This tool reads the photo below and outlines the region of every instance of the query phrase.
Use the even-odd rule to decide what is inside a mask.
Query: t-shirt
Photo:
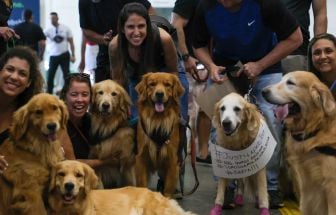
[[[192,28],[193,20],[197,5],[198,5],[199,1],[200,0],[176,0],[173,10],[173,12],[177,14],[187,20],[188,20],[188,22],[186,26],[184,27],[184,31],[186,40],[186,44],[188,49],[189,54],[193,55],[192,44],[191,46],[192,32],[191,33]]]
[[[228,10],[216,0],[202,0],[197,8],[195,16],[195,24],[193,30],[194,39],[193,44],[194,48],[206,47],[211,37],[214,42],[213,49],[213,53],[219,62],[214,61],[219,65],[229,66],[234,64],[238,61],[245,63],[251,61],[256,61],[262,58],[270,52],[275,47],[279,40],[284,40],[289,36],[297,29],[298,25],[294,18],[279,0],[243,0],[240,8],[237,12],[232,12]],[[277,73],[281,72],[281,65],[278,63],[264,70],[260,75],[271,73]]]
[[[37,52],[39,51],[38,42],[42,40],[46,40],[46,38],[41,27],[38,25],[34,23],[30,22],[24,22],[19,24],[14,27],[15,32],[20,36],[20,38],[17,42],[18,45],[21,45],[28,46]]]
[[[44,31],[45,35],[48,39],[48,43],[50,56],[58,56],[66,52],[68,52],[68,39],[73,37],[72,32],[68,27],[62,24],[59,24],[57,27],[53,25],[52,25]],[[60,38],[62,38],[62,40],[58,42],[54,41],[56,36]]]
[[[282,0],[282,1],[285,5],[291,14],[295,17],[298,22],[300,26],[303,37],[303,42],[301,46],[296,50],[291,54],[307,55],[308,46],[310,38],[309,26],[310,24],[310,16],[309,11],[312,4],[312,0]]]
[[[4,142],[9,136],[9,129],[8,129],[4,130],[4,131],[0,133],[0,144],[1,146]]]
[[[92,141],[90,137],[91,119],[89,114],[88,113],[83,116],[82,123],[81,127],[76,126],[69,120],[67,124],[67,131],[71,140],[76,160],[77,159],[88,159],[89,152],[90,150],[90,146],[92,145]]]

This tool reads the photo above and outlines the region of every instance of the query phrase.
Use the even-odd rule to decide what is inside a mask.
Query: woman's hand
[[[8,165],[7,161],[6,161],[4,156],[0,155],[0,173],[2,174],[4,170],[6,170],[8,166]]]

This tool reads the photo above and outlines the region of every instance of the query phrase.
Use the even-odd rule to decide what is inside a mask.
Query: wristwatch
[[[190,55],[187,53],[182,55],[182,60],[185,62],[189,59]]]

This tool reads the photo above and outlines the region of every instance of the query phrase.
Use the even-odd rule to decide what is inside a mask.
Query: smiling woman
[[[334,97],[336,97],[336,39],[334,35],[328,33],[322,34],[317,36],[312,39],[309,45],[308,50],[308,69],[317,75],[321,81],[325,83],[329,87],[333,93]]]
[[[11,49],[2,56],[0,60],[0,131],[0,146],[9,135],[9,128],[12,122],[12,117],[14,112],[23,105],[28,102],[33,95],[42,92],[43,82],[43,78],[40,72],[38,64],[38,58],[34,52],[30,49],[25,47],[17,47]],[[7,165],[2,156],[0,156],[0,173]]]
[[[61,99],[63,99],[68,109],[69,113],[69,119],[67,125],[67,131],[70,138],[72,144],[68,150],[72,159],[77,159],[89,165],[94,168],[102,164],[101,160],[95,159],[88,159],[89,152],[92,145],[92,140],[89,133],[91,126],[91,116],[87,111],[91,101],[92,93],[91,85],[90,80],[90,75],[83,73],[71,73],[65,78],[65,82],[61,94]]]

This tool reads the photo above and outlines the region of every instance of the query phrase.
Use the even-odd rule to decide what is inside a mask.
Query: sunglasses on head
[[[66,78],[66,80],[71,80],[73,78],[82,78],[86,80],[90,81],[90,75],[85,73],[69,73]]]

